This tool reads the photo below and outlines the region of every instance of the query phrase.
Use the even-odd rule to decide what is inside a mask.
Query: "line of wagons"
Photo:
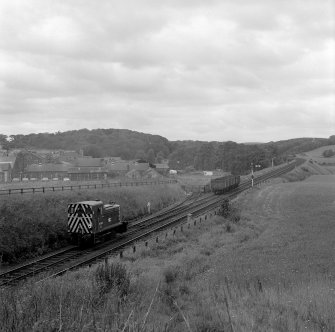
[[[128,222],[121,220],[120,209],[120,205],[113,202],[105,204],[100,200],[94,200],[90,201],[84,201],[68,204],[68,231],[70,234],[72,243],[81,245],[84,244],[88,244],[92,245],[97,242],[104,241],[106,237],[110,237],[117,233],[123,233],[127,231],[128,226]],[[240,180],[240,176],[229,175],[222,177],[210,180],[209,185],[204,188],[206,192],[213,192],[216,194],[223,194],[238,187]]]

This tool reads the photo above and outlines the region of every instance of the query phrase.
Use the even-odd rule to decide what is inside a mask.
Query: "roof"
[[[75,163],[77,167],[101,167],[103,164],[103,158],[77,158],[76,162]]]
[[[137,163],[132,165],[131,164],[130,169],[138,171],[144,171],[148,169],[149,167],[149,163]]]
[[[129,164],[125,162],[121,163],[123,162],[117,162],[119,163],[109,164],[107,167],[108,171],[128,171],[129,169]]]
[[[80,166],[82,167],[72,167],[68,169],[68,173],[80,173],[84,174],[91,173],[106,173],[107,171],[105,168],[101,167],[84,167]]]
[[[11,167],[13,167],[16,159],[16,156],[7,156],[3,157],[0,157],[0,164],[5,163],[10,163],[11,165]]]
[[[169,169],[169,168],[168,164],[161,163],[159,164],[155,164],[156,168],[159,169]]]
[[[11,164],[9,163],[0,163],[0,172],[3,171],[9,171],[11,168]]]
[[[26,167],[25,171],[28,172],[66,172],[68,171],[70,167],[69,165],[61,164],[54,164],[48,163],[46,164],[33,164]]]

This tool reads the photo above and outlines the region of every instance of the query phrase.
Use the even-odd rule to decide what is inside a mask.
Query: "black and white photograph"
[[[58,332],[62,331],[167,332],[335,331],[335,0],[165,0],[0,0],[0,332]]]

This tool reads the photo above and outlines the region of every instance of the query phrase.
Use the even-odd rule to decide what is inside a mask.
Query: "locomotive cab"
[[[127,231],[127,223],[120,221],[120,205],[114,203],[106,204],[99,200],[93,201],[85,201],[68,204],[68,232],[71,234],[72,242],[81,243],[84,239],[94,243],[102,237],[102,236],[107,234],[122,233]]]

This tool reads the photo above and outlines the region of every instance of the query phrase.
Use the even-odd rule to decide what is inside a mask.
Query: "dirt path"
[[[220,270],[235,278],[242,279],[256,278],[268,283],[286,282],[301,280],[320,274],[335,277],[335,176],[322,176],[305,182],[284,183],[255,190],[251,196],[246,196],[243,203],[243,214],[257,225],[263,227],[263,231],[256,239],[247,241],[223,256],[220,263]]]

